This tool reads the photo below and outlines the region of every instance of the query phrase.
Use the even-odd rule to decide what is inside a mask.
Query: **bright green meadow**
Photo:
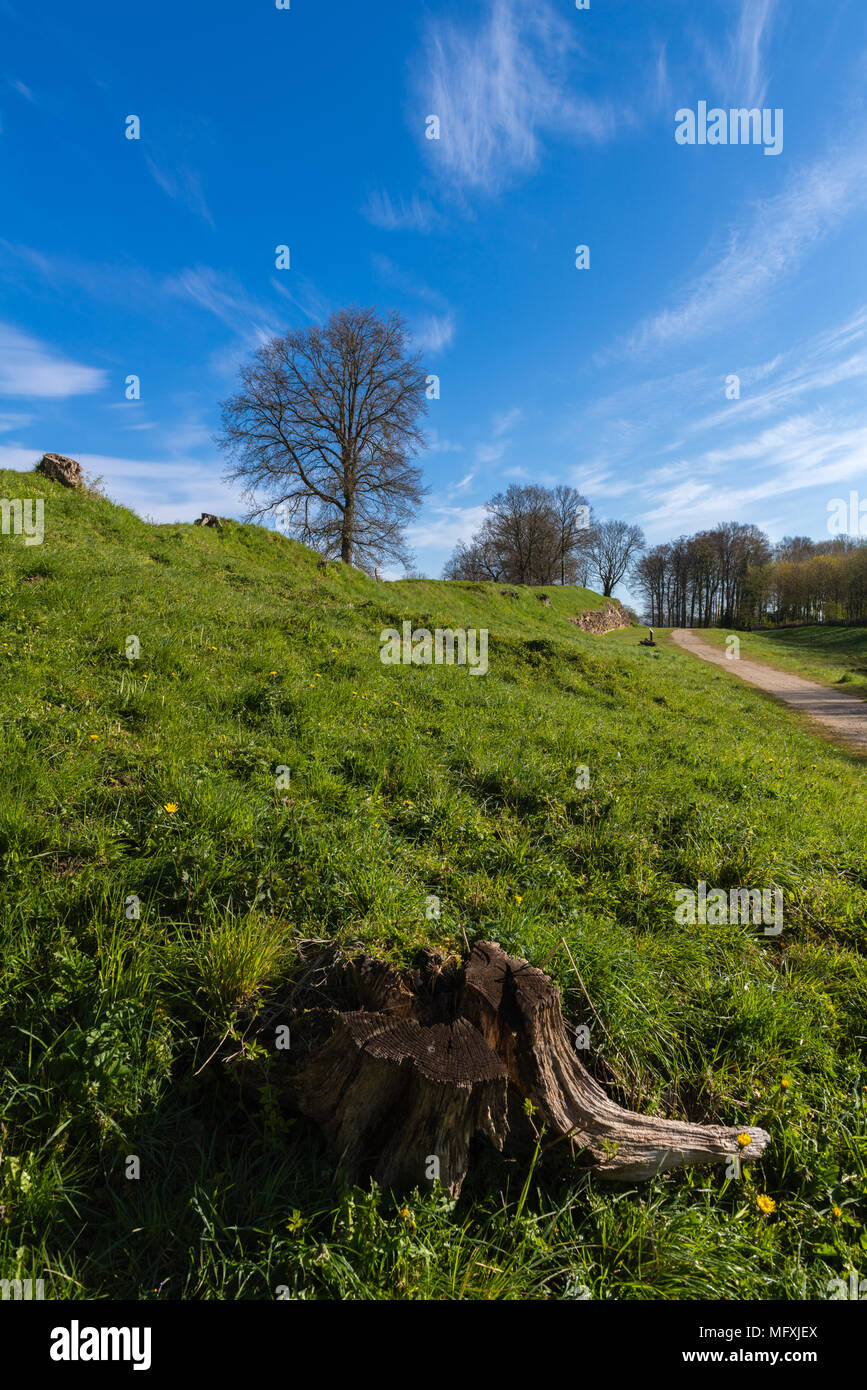
[[[867,866],[863,761],[817,737],[757,690],[669,645],[639,647],[644,628],[593,638],[568,620],[603,599],[573,588],[503,594],[499,585],[415,580],[381,584],[261,527],[227,522],[223,530],[147,523],[93,490],[76,495],[36,474],[0,473],[0,496],[45,498],[45,543],[0,535],[0,960],[0,1278],[45,1278],[46,1297],[262,1299],[529,1299],[825,1299],[829,1280],[867,1269],[865,1077]],[[766,1127],[773,1139],[766,1158],[730,1179],[721,1168],[670,1174],[640,1185],[606,1185],[555,1148],[532,1171],[481,1152],[457,1203],[437,1189],[404,1197],[344,1187],[315,1127],[281,1114],[260,1050],[244,1037],[252,1016],[288,989],[315,952],[348,958],[363,950],[405,966],[423,946],[465,954],[464,939],[491,938],[553,974],[571,1022],[591,1025],[587,1066],[621,1103],[673,1117]],[[753,926],[677,925],[674,893],[699,884],[783,889],[786,919],[780,937]],[[459,666],[384,666],[379,659],[381,630],[412,626],[489,629],[489,673],[480,677]],[[745,636],[743,652],[844,675],[865,660],[865,638],[813,629],[802,636]]]

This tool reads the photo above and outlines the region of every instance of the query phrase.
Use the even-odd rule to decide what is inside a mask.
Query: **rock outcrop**
[[[630,618],[618,600],[609,599],[603,610],[586,610],[576,618],[568,620],[585,631],[595,635],[600,635],[617,629],[630,627]]]
[[[80,463],[72,458],[54,453],[45,453],[36,469],[51,479],[70,489],[80,489],[84,487],[84,477]]]

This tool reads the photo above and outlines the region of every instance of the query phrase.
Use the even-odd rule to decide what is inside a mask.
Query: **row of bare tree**
[[[527,585],[575,584],[585,586],[592,575],[598,578],[604,594],[609,596],[645,543],[640,528],[618,521],[594,522],[588,500],[572,486],[560,485],[550,489],[537,484],[523,485],[513,484],[486,503],[487,517],[469,543],[459,542],[443,571],[444,579],[486,580]]]
[[[631,586],[644,602],[643,618],[657,626],[724,626],[743,627],[803,622],[860,621],[867,619],[867,543],[844,537],[818,543],[805,537],[786,538],[775,547],[758,527],[732,521],[698,533],[658,545],[644,552],[630,569]]]
[[[746,581],[751,568],[770,562],[771,550],[767,537],[756,527],[731,521],[700,533],[655,546],[645,552],[632,567],[631,580],[633,588],[644,601],[646,611],[642,615],[654,626],[712,626],[733,624],[749,605]]]

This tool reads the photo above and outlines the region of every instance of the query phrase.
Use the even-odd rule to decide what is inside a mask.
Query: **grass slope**
[[[757,693],[672,647],[639,648],[640,629],[592,639],[566,620],[599,597],[554,589],[547,610],[530,590],[508,599],[493,586],[415,581],[380,585],[337,565],[325,574],[305,549],[258,527],[151,526],[97,495],[75,496],[34,475],[0,474],[0,496],[45,496],[45,545],[0,536],[0,867],[0,1276],[45,1278],[47,1297],[224,1298],[421,1298],[740,1298],[826,1297],[827,1280],[865,1262],[864,922],[867,906],[862,765],[806,732]],[[317,939],[407,962],[420,945],[462,950],[463,935],[488,937],[542,965],[564,934],[605,1029],[598,1027],[564,951],[549,960],[569,1017],[592,1028],[588,1066],[620,1101],[676,1116],[768,1127],[770,1156],[731,1182],[721,1170],[666,1176],[636,1187],[608,1187],[570,1165],[561,1145],[537,1167],[525,1202],[521,1167],[481,1159],[456,1206],[435,1190],[398,1205],[377,1193],[341,1190],[313,1127],[280,1119],[262,1062],[247,1051],[230,1067],[208,1060],[220,1041],[298,970],[298,941]],[[381,665],[379,632],[408,618],[417,626],[488,626],[490,671]],[[674,892],[697,883],[784,888],[787,922],[780,938],[750,926],[677,926]],[[242,1101],[243,1075],[261,1079],[261,1106]],[[589,766],[590,789],[575,789],[578,766]],[[140,660],[125,657],[129,635],[141,640]],[[441,919],[427,918],[429,894],[441,899]],[[757,1195],[775,1199],[776,1213],[762,1214]]]

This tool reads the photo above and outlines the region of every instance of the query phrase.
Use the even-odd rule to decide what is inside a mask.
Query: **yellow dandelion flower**
[[[100,737],[99,736],[98,734],[92,734],[88,737],[92,740],[96,740]]]
[[[752,1143],[752,1136],[746,1133],[742,1133],[737,1136],[737,1141],[740,1146],[745,1148]]]
[[[832,1217],[836,1220],[840,1219],[843,1213],[841,1208],[835,1205],[831,1209],[831,1213]]]
[[[177,812],[179,808],[178,804],[174,803],[166,803],[164,806],[165,811],[170,814],[173,814]]]
[[[515,895],[515,901],[520,904],[523,900],[523,896],[521,895]]]
[[[782,1089],[788,1089],[790,1083],[788,1079],[782,1078],[780,1084]]]
[[[776,1209],[777,1205],[773,1199],[764,1194],[759,1194],[756,1199],[757,1205],[764,1215],[771,1215]]]

